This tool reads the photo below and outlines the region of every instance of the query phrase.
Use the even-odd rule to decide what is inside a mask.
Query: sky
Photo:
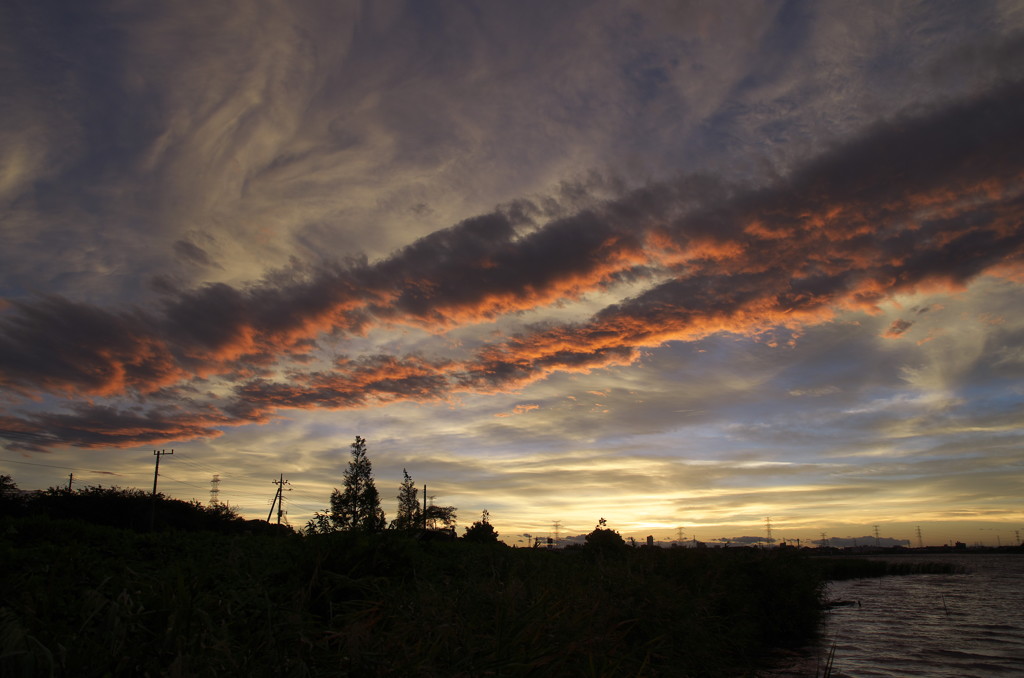
[[[1024,524],[1024,5],[1018,2],[561,2],[111,1],[8,0],[0,11],[0,465],[25,490],[72,484],[152,488],[155,450],[175,450],[161,460],[159,490],[208,503],[215,473],[220,499],[249,517],[265,518],[282,474],[288,523],[300,527],[340,487],[355,436],[364,437],[389,520],[404,468],[436,504],[456,506],[462,527],[489,511],[494,528],[512,545],[540,536],[585,534],[602,518],[626,536],[742,543],[744,537],[813,540],[874,535],[924,544],[1012,542]]]

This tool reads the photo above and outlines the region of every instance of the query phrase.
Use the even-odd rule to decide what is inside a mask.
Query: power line
[[[214,472],[214,470],[210,468],[196,462],[192,461],[188,457],[183,456],[181,460],[186,464],[196,468],[203,471],[210,472]]]
[[[37,466],[75,471],[81,471],[98,474],[120,476],[125,474],[106,471],[102,471],[91,469],[86,469],[78,467],[71,467],[33,462],[29,462],[4,459],[0,459],[3,463],[8,463]],[[131,475],[139,475],[137,474],[128,474]]]
[[[159,476],[165,478],[168,480],[200,490],[205,492],[207,489],[178,479],[170,476],[165,473]]]
[[[194,460],[194,458],[187,455],[183,455],[183,461],[193,467],[211,474],[215,473],[219,474],[222,478],[235,479],[241,478],[258,479],[265,478],[264,474],[258,473],[244,473],[228,471],[226,472],[220,467],[216,467],[203,463]],[[178,450],[176,457],[181,453]]]
[[[325,508],[324,506],[316,507],[311,506],[294,502],[290,500],[290,506],[292,506],[314,512],[324,510]]]

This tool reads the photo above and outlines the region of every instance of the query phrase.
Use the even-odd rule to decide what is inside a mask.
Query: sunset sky
[[[151,488],[155,449],[175,450],[161,461],[160,489],[172,497],[209,501],[212,474],[220,474],[220,498],[248,517],[266,518],[280,473],[290,481],[287,520],[300,527],[340,484],[354,436],[364,436],[389,520],[404,467],[438,504],[458,506],[461,527],[488,511],[503,539],[589,532],[601,516],[625,535],[714,540],[764,536],[768,516],[776,539],[873,535],[928,543],[1012,541],[1024,526],[1024,8],[1021,2],[524,2],[272,0],[261,2],[11,0],[0,11],[0,463],[24,490],[67,484]]]

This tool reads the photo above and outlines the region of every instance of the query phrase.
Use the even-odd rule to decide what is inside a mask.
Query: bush
[[[500,543],[498,539],[499,535],[489,523],[480,521],[476,521],[469,527],[465,528],[465,532],[462,539],[473,542],[497,544]]]

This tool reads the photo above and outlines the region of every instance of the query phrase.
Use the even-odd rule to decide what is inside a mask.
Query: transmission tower
[[[874,532],[876,548],[880,546],[879,529],[879,525],[874,525]]]
[[[766,524],[766,539],[767,547],[770,549],[773,541],[772,534],[771,521],[770,516],[767,516],[765,520]]]
[[[211,481],[210,500],[210,504],[213,508],[219,505],[219,485],[220,481],[219,474],[213,474]]]
[[[554,542],[554,546],[557,548],[560,541],[560,530],[561,526],[560,521],[554,521],[553,526]]]
[[[271,517],[273,514],[275,504],[277,507],[277,524],[280,525],[284,513],[283,506],[283,496],[284,486],[290,484],[289,481],[284,479],[282,473],[277,481],[271,481],[278,487],[268,515],[267,522],[270,522]]]
[[[821,539],[820,546],[826,548],[827,548],[829,544],[828,543],[827,534],[826,532],[822,532],[820,533]]]
[[[682,544],[683,542],[683,533],[684,531],[682,527],[677,527],[677,543]]]
[[[921,528],[920,526],[916,526],[916,533],[918,545],[918,548],[923,548],[923,540]]]

